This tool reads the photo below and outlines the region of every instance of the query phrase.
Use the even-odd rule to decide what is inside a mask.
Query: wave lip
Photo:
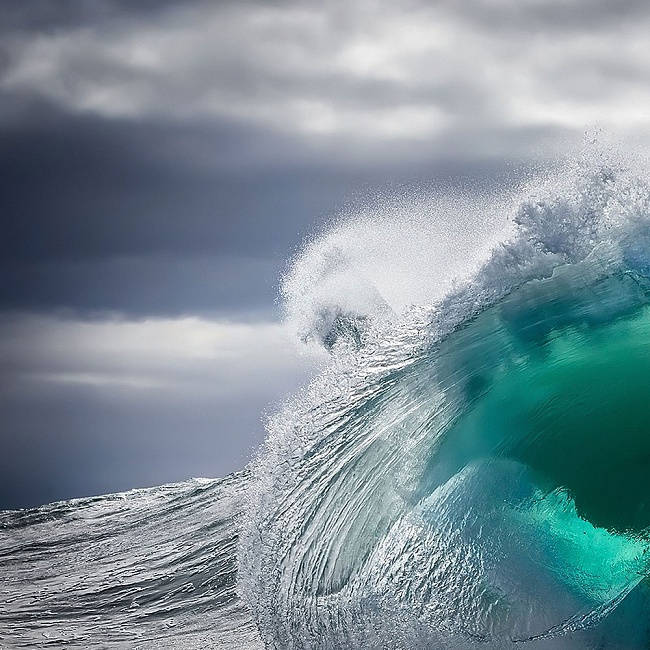
[[[269,646],[278,648],[399,647],[473,647],[478,643],[500,648],[522,643],[539,648],[586,648],[598,643],[643,647],[650,637],[646,624],[634,617],[649,607],[647,577],[650,442],[646,441],[650,414],[645,398],[650,388],[650,247],[649,192],[645,184],[622,169],[598,163],[548,185],[514,210],[514,235],[489,253],[476,273],[452,286],[432,307],[407,310],[393,318],[389,328],[374,328],[372,314],[354,313],[354,319],[369,318],[370,324],[354,346],[341,346],[333,364],[271,422],[267,443],[253,468],[256,486],[249,505],[240,552],[240,587]]]

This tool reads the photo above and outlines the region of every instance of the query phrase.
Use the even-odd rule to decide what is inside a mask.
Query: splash
[[[361,347],[365,334],[373,330],[387,331],[406,312],[419,306],[431,304],[448,293],[455,282],[475,272],[494,246],[513,229],[508,217],[508,201],[483,191],[480,201],[466,193],[450,188],[444,195],[432,197],[422,191],[404,192],[371,201],[361,209],[350,211],[318,237],[308,243],[294,261],[282,284],[285,318],[297,339],[311,348],[322,346],[331,350],[338,341],[351,341]]]

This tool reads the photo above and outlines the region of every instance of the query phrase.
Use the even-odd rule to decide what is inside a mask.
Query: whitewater
[[[234,475],[47,505],[34,510],[0,513],[0,647],[86,648],[451,649],[642,649],[650,646],[650,189],[645,164],[598,149],[499,191],[471,187],[387,193],[341,216],[304,246],[281,281],[285,321],[306,353],[316,356],[321,372],[267,421],[267,439],[246,471]]]

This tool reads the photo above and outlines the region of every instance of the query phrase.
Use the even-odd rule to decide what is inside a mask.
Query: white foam
[[[307,344],[327,344],[336,333],[331,331],[344,319],[354,322],[358,328],[368,326],[381,327],[393,322],[411,306],[432,304],[449,292],[455,279],[469,276],[488,255],[491,248],[513,228],[502,202],[484,197],[480,199],[458,192],[432,197],[417,192],[406,195],[384,197],[355,211],[350,211],[320,235],[308,242],[293,262],[282,286],[286,320],[297,338]]]
[[[394,325],[413,307],[423,307],[439,318],[442,310],[447,324],[455,324],[531,279],[547,277],[555,267],[599,255],[610,263],[624,262],[634,268],[646,268],[650,259],[650,189],[637,168],[633,172],[610,152],[590,151],[582,157],[499,196],[452,191],[433,197],[420,192],[388,196],[349,212],[305,246],[292,262],[281,286],[286,321],[296,338],[311,348],[322,345],[330,349],[339,338],[351,339],[361,348],[366,331],[373,328],[383,330]]]

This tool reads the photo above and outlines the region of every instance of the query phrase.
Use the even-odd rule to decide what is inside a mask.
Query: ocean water
[[[222,479],[197,479],[183,483],[56,503],[33,510],[0,512],[0,648],[130,648],[135,649],[262,648],[257,631],[245,606],[235,594],[237,533],[234,516],[239,512],[248,480],[245,472]]]
[[[647,649],[650,645],[650,194],[643,166],[591,151],[579,160],[497,196],[472,192],[439,198],[421,194],[385,197],[340,220],[305,245],[282,282],[286,322],[306,350],[323,358],[321,372],[268,421],[266,441],[247,471],[220,480],[202,480],[0,514],[0,647],[132,648],[413,649]]]

